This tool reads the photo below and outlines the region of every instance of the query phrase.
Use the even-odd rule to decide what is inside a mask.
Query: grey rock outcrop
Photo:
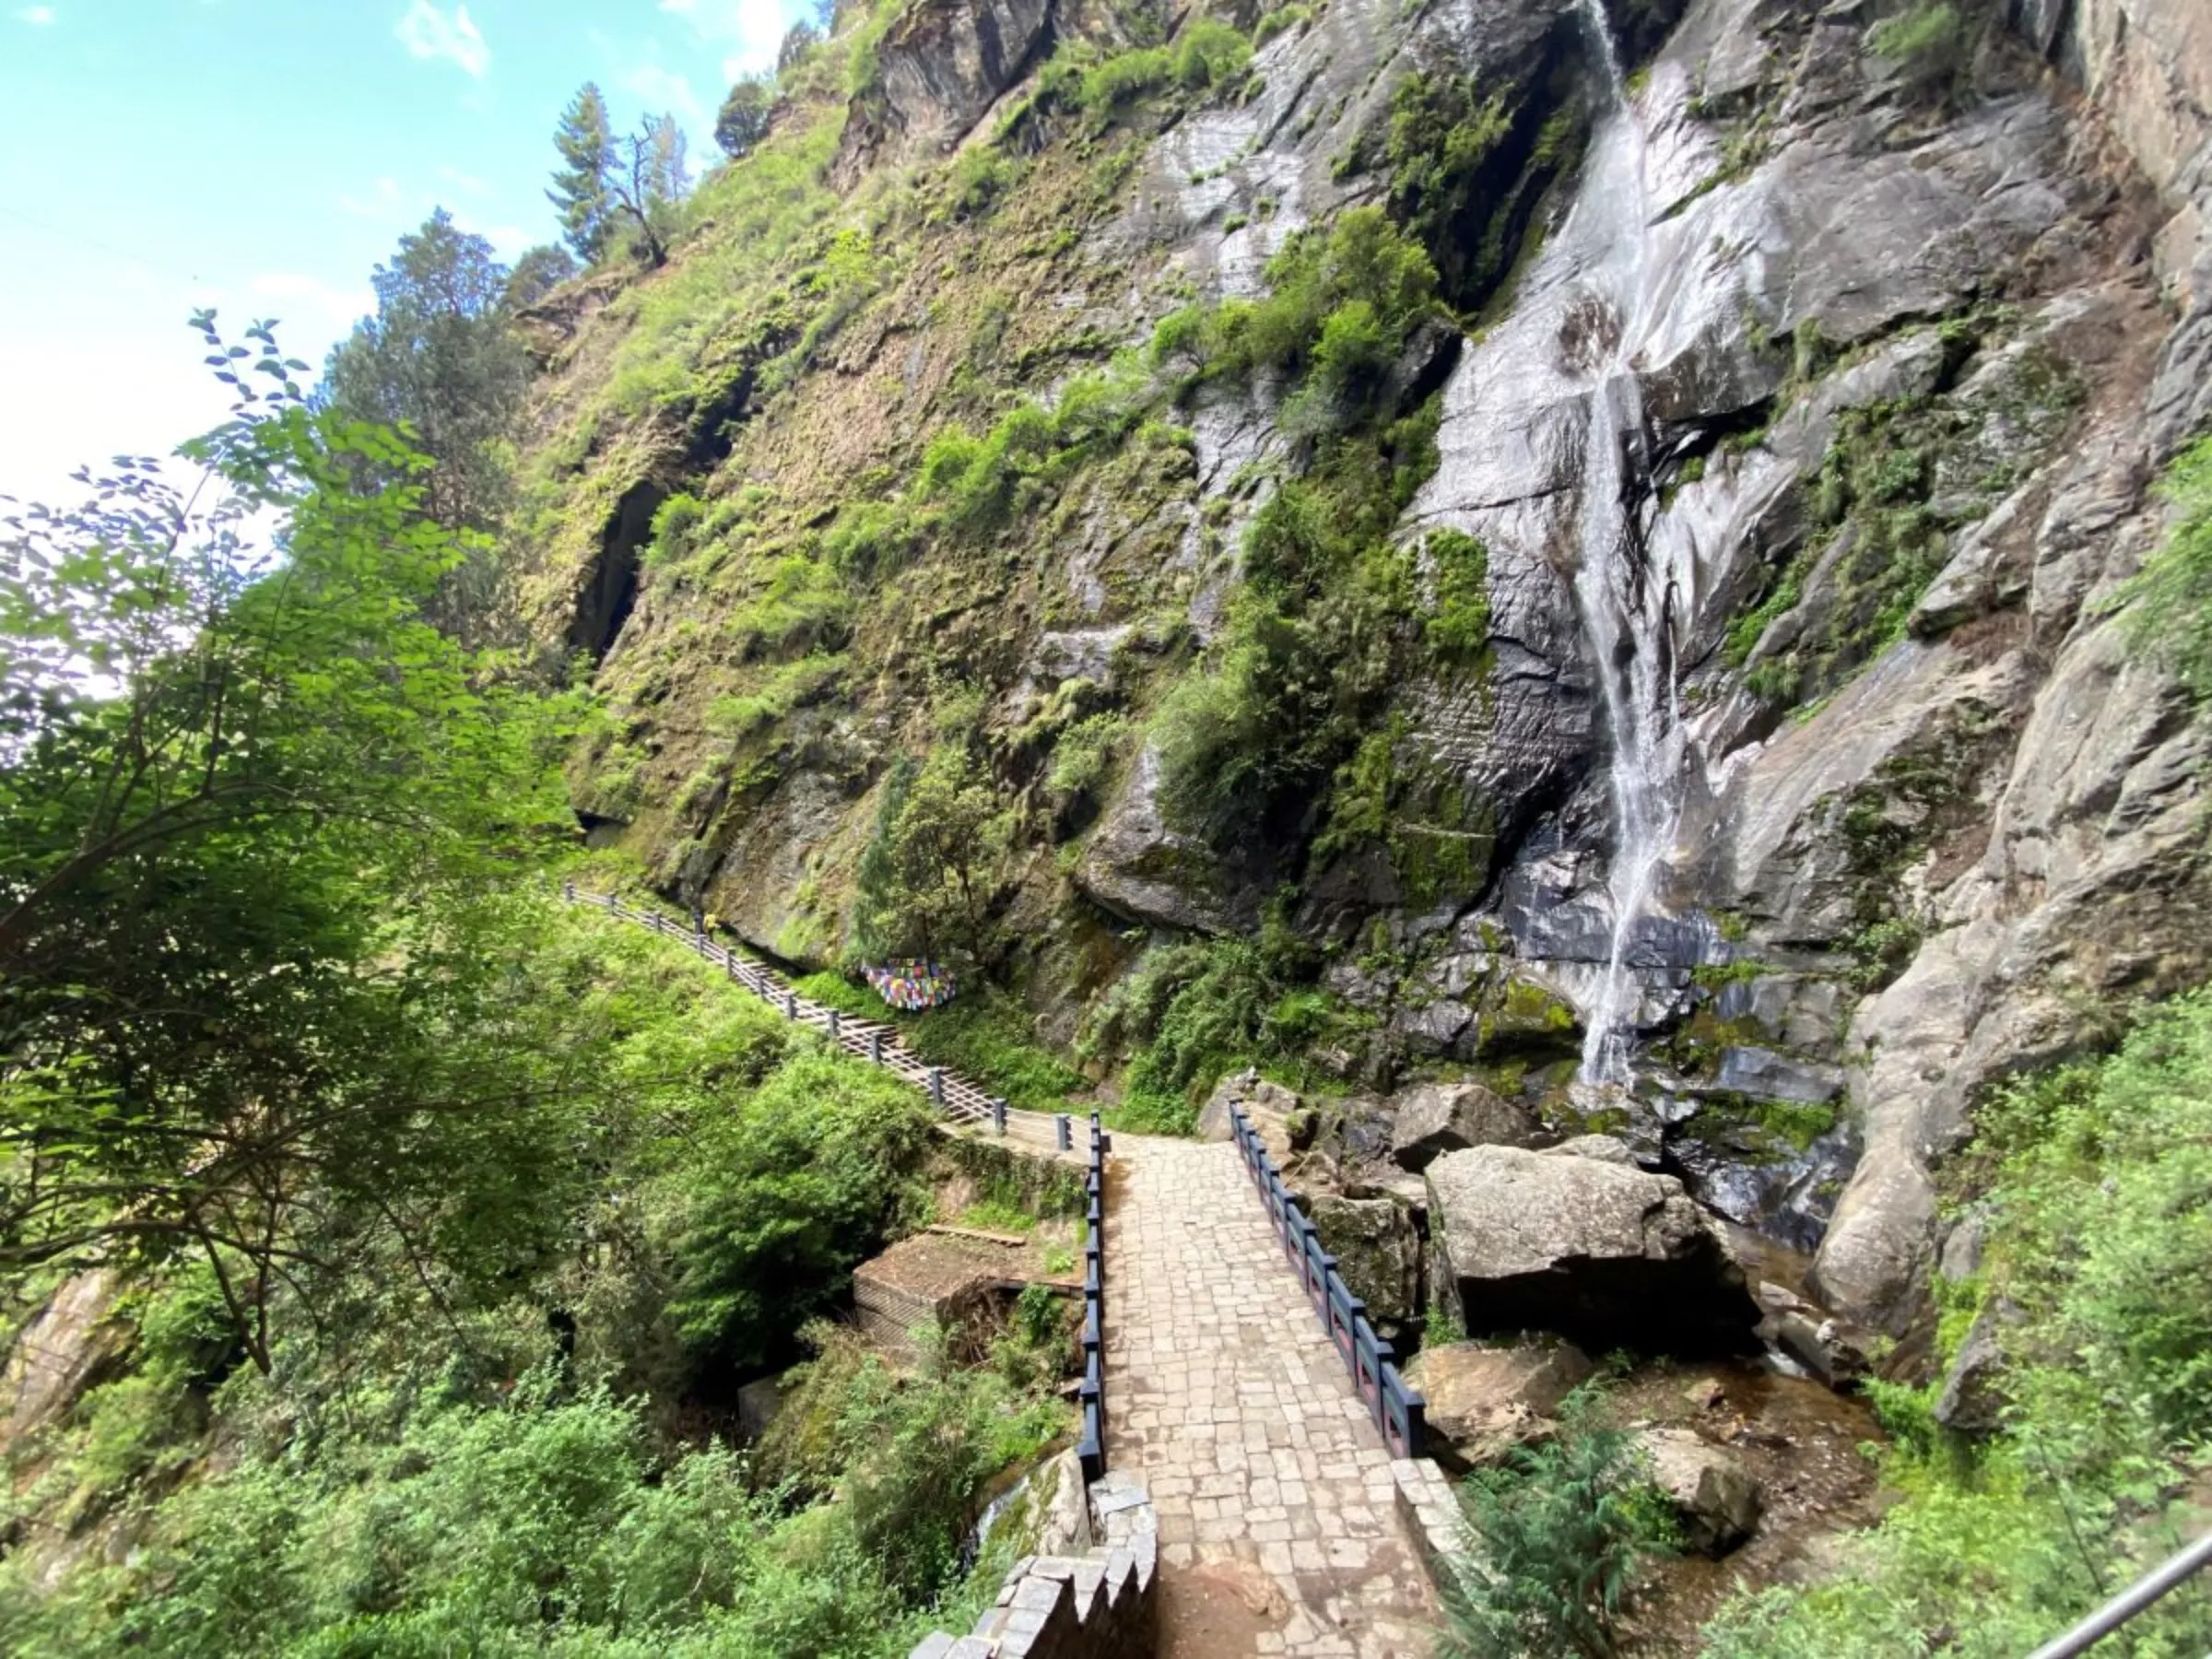
[[[1758,1315],[1739,1269],[1677,1180],[1614,1162],[1484,1146],[1446,1154],[1426,1170],[1437,1284],[1455,1298],[1468,1334],[1553,1330],[1586,1347],[1607,1349],[1622,1346],[1675,1350],[1745,1347]]]
[[[1401,1168],[1418,1174],[1442,1153],[1479,1145],[1536,1147],[1545,1137],[1542,1127],[1530,1113],[1478,1083],[1429,1083],[1409,1088],[1394,1099],[1390,1155]]]
[[[1053,0],[922,0],[907,6],[876,47],[877,72],[874,84],[855,96],[831,176],[849,188],[867,165],[949,147],[966,135],[994,100],[1021,76],[1050,34]]]
[[[1594,1365],[1579,1349],[1566,1343],[1526,1343],[1505,1346],[1457,1343],[1425,1348],[1408,1363],[1404,1376],[1425,1399],[1429,1454],[1452,1472],[1460,1473],[1495,1462],[1512,1447],[1549,1438],[1558,1429],[1554,1417],[1565,1396],[1594,1374]]]

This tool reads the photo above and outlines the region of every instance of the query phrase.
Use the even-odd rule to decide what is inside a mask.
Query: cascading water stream
[[[1630,1080],[1629,1039],[1641,989],[1627,960],[1634,925],[1645,912],[1673,844],[1682,744],[1676,716],[1669,586],[1648,568],[1630,516],[1630,456],[1642,453],[1643,414],[1632,360],[1641,342],[1646,231],[1650,215],[1644,142],[1599,0],[1577,1],[1607,73],[1609,96],[1575,214],[1585,240],[1579,311],[1590,351],[1576,602],[1599,681],[1609,747],[1615,844],[1607,885],[1614,917],[1605,973],[1587,1021],[1579,1081],[1589,1085],[1624,1087]]]

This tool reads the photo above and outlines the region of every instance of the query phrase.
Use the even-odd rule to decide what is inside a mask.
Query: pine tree
[[[588,265],[603,253],[610,229],[614,205],[608,182],[617,159],[606,105],[595,84],[586,83],[562,115],[555,140],[565,165],[557,174],[547,198],[560,210],[565,241]]]

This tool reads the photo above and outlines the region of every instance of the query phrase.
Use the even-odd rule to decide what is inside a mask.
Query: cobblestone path
[[[1158,1508],[1162,1567],[1162,1659],[1235,1659],[1246,1653],[1363,1659],[1417,1659],[1429,1653],[1436,1612],[1428,1576],[1396,1507],[1389,1455],[1277,1242],[1234,1146],[1115,1135],[1107,1214],[1106,1368],[1110,1466],[1140,1477]]]

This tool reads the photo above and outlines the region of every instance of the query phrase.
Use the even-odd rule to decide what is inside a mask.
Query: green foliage
[[[1515,1447],[1500,1468],[1476,1473],[1465,1484],[1466,1555],[1474,1565],[1444,1588],[1447,1630],[1439,1652],[1452,1659],[1515,1659],[1531,1652],[1607,1659],[1621,1652],[1622,1618],[1642,1563],[1672,1547],[1672,1524],[1628,1433],[1600,1422],[1595,1385],[1579,1390],[1563,1404],[1559,1436],[1542,1445]]]
[[[910,1045],[926,1060],[971,1077],[1019,1110],[1044,1112],[1066,1111],[1069,1096],[1083,1087],[1083,1078],[1030,1035],[1026,1014],[1015,1006],[984,997],[979,993],[900,1022]]]
[[[1100,804],[1115,753],[1128,728],[1127,717],[1112,712],[1087,715],[1065,727],[1055,739],[1046,782],[1047,789],[1064,809],[1079,803]]]
[[[1232,84],[1242,73],[1252,55],[1252,41],[1243,32],[1218,18],[1200,16],[1186,23],[1176,38],[1171,75],[1176,85],[1188,92]]]
[[[966,742],[938,744],[918,766],[907,760],[883,784],[875,835],[856,871],[854,935],[863,953],[871,957],[917,955],[929,958],[959,943],[980,960],[988,955],[985,924],[1012,829],[986,768]]]
[[[971,221],[981,218],[1014,189],[1021,175],[1020,163],[994,146],[977,144],[965,147],[955,159],[949,177],[952,208],[960,218]]]
[[[757,76],[740,76],[731,87],[718,112],[713,136],[717,147],[732,160],[747,155],[767,134],[774,100],[773,79]]]
[[[1209,665],[1176,683],[1155,713],[1150,734],[1161,758],[1160,796],[1171,822],[1224,844],[1253,831],[1292,832],[1321,786],[1353,755],[1395,685],[1418,664],[1413,560],[1389,539],[1397,514],[1433,464],[1432,406],[1376,434],[1327,441],[1306,478],[1286,480],[1253,520],[1245,542],[1246,587]]]
[[[744,1461],[717,1444],[668,1456],[656,1453],[641,1409],[597,1388],[567,1389],[548,1368],[523,1377],[504,1405],[429,1397],[403,1410],[389,1435],[337,1416],[282,1459],[254,1455],[154,1508],[145,1547],[123,1566],[86,1568],[50,1595],[0,1567],[0,1639],[11,1651],[76,1656],[133,1652],[171,1659],[224,1659],[241,1651],[307,1659],[342,1653],[547,1653],[636,1659],[660,1655],[892,1659],[934,1622],[928,1601],[956,1580],[957,1545],[982,1481],[1050,1433],[1065,1408],[1014,1399],[991,1373],[937,1376],[901,1389],[877,1366],[854,1377],[838,1402],[832,1459],[816,1472],[839,1500],[794,1510],[786,1494],[757,1489]]]
[[[1198,1105],[1218,1079],[1242,1064],[1262,1063],[1303,1082],[1306,1051],[1315,1042],[1350,1029],[1353,1022],[1306,982],[1309,966],[1285,929],[1271,924],[1258,944],[1238,939],[1194,941],[1152,948],[1096,1006],[1082,1037],[1081,1052],[1096,1057],[1126,1053],[1122,1104],[1114,1117],[1121,1127],[1138,1132],[1188,1134],[1194,1125]]]
[[[830,1307],[854,1265],[920,1211],[924,1193],[912,1180],[930,1142],[930,1112],[920,1092],[887,1074],[822,1053],[788,1060],[736,1110],[695,1125],[703,1156],[671,1178],[668,1254],[679,1266],[669,1308],[677,1329],[701,1360],[754,1369],[770,1361],[801,1323]]]
[[[1465,673],[1481,671],[1490,661],[1490,608],[1487,581],[1488,549],[1480,540],[1453,528],[1429,533],[1418,550],[1421,563],[1431,572],[1433,605],[1424,628],[1430,653],[1441,663]]]
[[[1164,47],[1143,47],[1127,51],[1100,62],[1083,71],[1074,92],[1074,100],[1097,127],[1110,125],[1149,94],[1170,84],[1176,73],[1175,54]]]
[[[823,550],[835,570],[852,582],[865,582],[893,574],[910,561],[923,545],[924,531],[905,501],[847,501],[823,537]]]
[[[1886,1473],[1903,1495],[1827,1583],[1736,1598],[1706,1632],[1715,1659],[1944,1653],[1968,1659],[1996,1659],[2035,1647],[2203,1527],[2184,1488],[2212,1426],[2212,1000],[2200,992],[2148,1017],[2115,1055],[2017,1082],[1983,1108],[1969,1161],[1988,1187],[1977,1206],[1992,1219],[1976,1301],[2006,1298],[2020,1317],[1998,1327],[2005,1352],[2003,1429],[1980,1446],[1951,1441],[1928,1415],[1929,1390],[1888,1385],[1876,1394],[1885,1423],[1901,1435]],[[2212,1606],[2182,1594],[2129,1626],[2125,1652],[2180,1658],[2212,1643]],[[1954,1343],[1966,1322],[1945,1323]]]
[[[2131,638],[2165,660],[2199,703],[2212,697],[2212,436],[2206,436],[2175,459],[2160,482],[2159,490],[2175,511],[2165,544],[2109,602],[2110,607],[2126,606]]]
[[[983,540],[1056,489],[1085,458],[1118,445],[1141,421],[1151,393],[1135,359],[1125,356],[1066,382],[1053,409],[1029,402],[1006,413],[981,438],[956,423],[942,429],[926,447],[912,493],[917,501],[935,503],[945,524],[965,540]]]
[[[1513,264],[1516,221],[1552,171],[1571,157],[1547,156],[1538,159],[1536,174],[1515,180],[1504,168],[1505,151],[1518,111],[1502,94],[1485,94],[1473,78],[1417,73],[1403,79],[1394,92],[1384,147],[1392,216],[1437,263],[1446,289],[1465,303],[1477,302],[1500,282]]]
[[[368,1232],[396,1226],[461,1271],[483,1269],[466,1204],[487,1216],[543,1161],[525,1147],[501,1170],[493,1150],[518,1130],[535,1075],[440,1030],[472,1027],[500,996],[467,953],[499,951],[515,919],[500,895],[560,813],[551,747],[574,730],[574,704],[542,701],[429,625],[423,610],[465,543],[423,517],[412,488],[363,485],[365,470],[418,471],[423,464],[389,432],[304,407],[266,329],[250,331],[263,356],[224,344],[200,319],[219,360],[276,382],[273,395],[241,403],[232,422],[187,448],[206,477],[195,504],[142,462],[88,481],[103,499],[74,513],[33,509],[10,521],[0,573],[0,1007],[10,1063],[0,1074],[1,1256],[19,1265],[109,1253],[194,1253],[222,1270],[241,1340],[266,1365],[271,1302],[298,1228],[351,1213]],[[244,514],[266,503],[286,516],[282,562],[247,536]]]

